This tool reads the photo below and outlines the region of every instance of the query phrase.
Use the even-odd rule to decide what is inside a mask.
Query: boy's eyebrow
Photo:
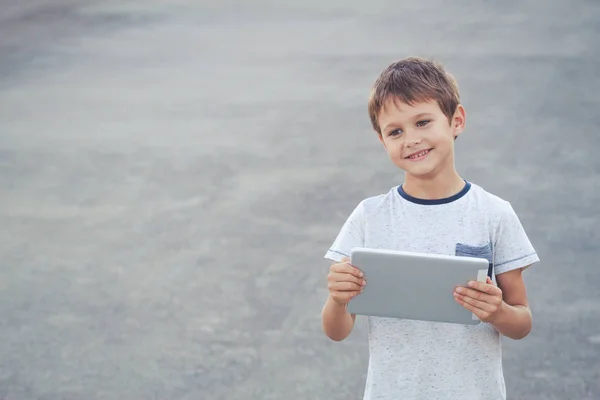
[[[412,117],[412,120],[417,120],[423,117],[431,117],[435,115],[432,113],[424,112],[416,115]],[[386,131],[391,127],[399,128],[402,125],[394,122],[390,122],[390,123],[384,126],[382,130],[382,132]]]
[[[418,119],[423,117],[426,116],[433,116],[434,114],[426,112],[422,113],[420,113],[415,116],[414,119]]]

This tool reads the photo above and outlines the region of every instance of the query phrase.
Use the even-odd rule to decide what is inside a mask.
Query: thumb
[[[344,256],[343,258],[342,256],[341,262],[345,262],[350,263],[350,258],[346,256]]]

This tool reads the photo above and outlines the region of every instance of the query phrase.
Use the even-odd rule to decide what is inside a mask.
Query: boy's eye
[[[431,122],[430,120],[421,120],[423,121],[418,121],[417,124],[418,127],[422,127],[425,126]]]
[[[397,129],[392,131],[387,135],[392,136],[400,136],[402,133],[403,132],[399,129]]]

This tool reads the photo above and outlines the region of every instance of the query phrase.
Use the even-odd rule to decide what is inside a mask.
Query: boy
[[[522,271],[539,260],[517,216],[509,203],[462,179],[454,168],[454,141],[465,128],[466,116],[454,78],[438,63],[412,57],[391,64],[375,82],[369,101],[368,110],[373,127],[393,163],[406,173],[404,183],[391,189],[388,193],[362,200],[350,215],[325,257],[333,262],[328,273],[329,296],[322,310],[323,329],[329,338],[338,341],[345,339],[353,329],[355,317],[347,312],[346,305],[367,285],[360,271],[349,263],[348,256],[353,246],[487,258],[493,271],[486,283],[472,282],[453,293],[455,301],[479,317],[483,323],[474,326],[374,317],[367,318],[370,355],[364,399],[497,400],[506,398],[503,374],[500,334],[518,340],[529,334],[532,322]]]

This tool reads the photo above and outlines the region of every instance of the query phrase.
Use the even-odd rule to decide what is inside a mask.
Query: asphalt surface
[[[462,175],[512,203],[543,261],[525,274],[536,326],[529,337],[521,341],[504,340],[505,375],[510,399],[600,400],[600,269],[599,265],[600,167],[598,129],[600,122],[600,3],[592,1],[453,2],[319,1],[272,2],[156,1],[97,1],[0,1],[0,399],[361,399],[367,364],[365,320],[359,319],[353,335],[341,344],[329,341],[320,330],[320,308],[326,296],[326,262],[322,257],[349,212],[362,198],[383,192],[402,181],[370,129],[365,107],[369,88],[379,72],[393,60],[410,55],[432,57],[445,63],[459,82],[468,117],[467,130],[457,143],[457,165]]]

